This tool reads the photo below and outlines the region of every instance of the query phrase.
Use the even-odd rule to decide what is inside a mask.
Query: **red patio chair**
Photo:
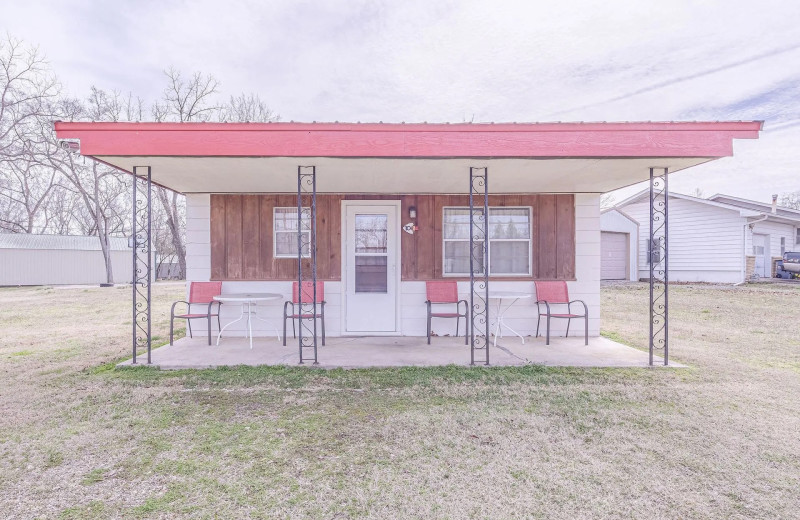
[[[568,319],[567,325],[566,337],[568,337],[570,323],[572,319],[583,318],[585,323],[585,344],[588,345],[588,310],[586,304],[581,300],[569,300],[567,284],[565,281],[535,281],[537,312],[538,312],[536,337],[539,337],[539,328],[542,315],[546,317],[546,344],[549,345],[550,333],[550,318]],[[551,305],[567,305],[567,313],[553,313],[551,310]],[[583,305],[584,310],[584,314],[576,314],[572,312],[571,307],[574,303],[579,303]],[[545,312],[541,313],[541,305],[545,306]]]
[[[466,300],[459,300],[458,294],[457,281],[426,281],[427,329],[427,343],[431,344],[431,326],[432,318],[456,318],[456,338],[458,335],[460,318],[465,317],[465,329],[469,329],[466,325],[467,315],[469,305]],[[455,304],[455,312],[433,312],[432,305]],[[460,311],[461,302],[465,306],[463,315]],[[465,344],[468,344],[468,330],[465,334]]]
[[[214,282],[190,282],[189,301],[178,301],[174,303],[171,308],[170,329],[170,345],[173,345],[174,327],[174,318],[187,319],[187,321],[190,337],[192,337],[191,319],[208,319],[208,337],[209,345],[211,345],[211,318],[216,316],[219,330],[220,326],[219,310],[221,303],[214,300],[213,297],[221,294],[222,282],[216,281]],[[182,314],[175,314],[175,306],[181,303],[187,304],[187,308],[186,312]],[[207,312],[192,312],[192,305],[208,305],[203,309]],[[213,312],[213,305],[217,303],[216,312]]]
[[[324,282],[318,281],[316,284],[316,303],[319,304],[319,310],[316,314],[306,313],[300,314],[302,311],[299,305],[300,301],[298,287],[298,282],[293,282],[292,297],[292,301],[286,301],[284,305],[283,326],[283,345],[286,346],[286,319],[292,319],[293,335],[296,339],[296,333],[295,320],[312,318],[321,319],[322,341],[322,345],[325,346],[325,327],[324,310],[325,306],[324,293]],[[303,304],[310,303],[314,300],[313,282],[309,281],[303,281]],[[288,310],[291,305],[291,311]]]

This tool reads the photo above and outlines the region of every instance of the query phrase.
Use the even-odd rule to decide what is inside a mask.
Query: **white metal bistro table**
[[[498,336],[502,337],[502,328],[504,327],[522,340],[522,345],[525,342],[524,337],[504,322],[503,319],[504,314],[519,300],[532,298],[533,294],[529,293],[508,291],[494,291],[490,290],[488,295],[489,299],[497,301],[497,308],[495,324],[495,332],[494,345],[496,348]],[[503,300],[510,300],[510,303],[504,308],[502,308]]]
[[[271,321],[258,317],[255,307],[261,302],[285,298],[282,294],[274,293],[232,293],[218,295],[213,297],[214,300],[222,303],[235,304],[237,303],[241,305],[241,312],[240,317],[226,324],[219,332],[216,345],[219,345],[220,339],[223,331],[233,324],[246,319],[247,321],[247,336],[249,339],[251,350],[253,347],[252,318],[274,325]],[[281,337],[277,327],[274,329],[279,341]]]

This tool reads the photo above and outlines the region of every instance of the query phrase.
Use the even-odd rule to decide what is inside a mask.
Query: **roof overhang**
[[[183,193],[268,192],[295,192],[297,165],[317,166],[317,187],[320,192],[387,193],[462,193],[469,166],[488,166],[491,192],[580,192],[603,193],[648,179],[651,166],[676,171],[732,154],[734,138],[757,139],[762,122],[737,122],[469,124],[222,123],[141,123],[55,122],[57,138],[79,140],[81,153],[131,173],[134,166],[150,166],[156,183]]]

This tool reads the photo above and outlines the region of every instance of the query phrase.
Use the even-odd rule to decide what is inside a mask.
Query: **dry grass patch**
[[[163,372],[146,368],[114,370],[113,362],[127,355],[129,347],[129,291],[118,289],[0,290],[0,302],[14,311],[0,317],[5,334],[0,339],[0,366],[5,382],[0,393],[0,500],[6,516],[21,518],[599,518],[791,518],[800,506],[796,490],[800,482],[800,386],[797,375],[800,327],[782,314],[800,303],[800,293],[794,287],[754,286],[738,289],[692,285],[672,289],[672,357],[691,366],[685,370],[500,368],[468,369],[458,367],[321,371],[290,367],[247,367],[200,371]],[[637,346],[646,344],[646,286],[604,288],[604,333]],[[183,293],[180,286],[157,286],[154,333],[165,336],[169,303]]]

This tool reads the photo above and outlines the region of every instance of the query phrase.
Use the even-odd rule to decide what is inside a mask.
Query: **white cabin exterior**
[[[784,252],[799,249],[798,232],[800,225],[800,211],[776,207],[774,213],[771,205],[724,195],[718,195],[705,199],[671,192],[669,200],[669,281],[684,282],[737,283],[751,279],[755,272],[759,278],[774,277],[774,265]],[[623,212],[639,223],[637,263],[630,270],[638,272],[638,279],[649,279],[648,247],[649,237],[649,196],[646,190],[616,205],[614,209]]]

